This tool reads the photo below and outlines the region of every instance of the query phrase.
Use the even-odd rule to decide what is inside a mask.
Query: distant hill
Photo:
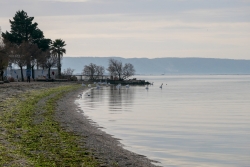
[[[151,74],[155,75],[168,74],[250,74],[250,60],[221,59],[209,58],[157,58],[153,59],[143,58],[130,58],[112,57],[113,58],[123,62],[124,63],[129,63],[133,64],[136,70],[136,74]],[[92,63],[104,66],[106,69],[108,66],[108,61],[111,57],[64,57],[62,61],[62,69],[65,69],[69,67],[75,69],[75,73],[81,73],[85,65]]]

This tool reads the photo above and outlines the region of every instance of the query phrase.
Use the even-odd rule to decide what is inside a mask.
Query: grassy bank
[[[67,86],[63,86],[47,89],[34,91],[15,97],[9,99],[4,102],[1,107],[3,111],[0,116],[0,122],[1,126],[0,133],[0,166],[73,166],[83,166],[90,167],[99,166],[98,162],[93,157],[88,151],[84,149],[84,143],[80,137],[74,134],[64,131],[54,119],[54,115],[56,107],[56,101],[60,99],[65,93],[75,90],[79,88],[79,85],[69,85]]]

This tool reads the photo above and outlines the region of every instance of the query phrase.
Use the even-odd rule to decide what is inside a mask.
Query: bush
[[[8,81],[10,82],[14,82],[16,80],[12,77],[8,77]]]

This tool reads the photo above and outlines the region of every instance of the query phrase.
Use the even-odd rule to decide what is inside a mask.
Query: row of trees
[[[0,38],[0,72],[2,80],[3,78],[3,73],[9,63],[13,63],[17,65],[21,70],[21,77],[24,81],[22,70],[25,67],[33,71],[35,66],[38,68],[48,68],[49,72],[48,73],[50,78],[50,70],[53,66],[58,68],[58,76],[61,77],[61,60],[64,53],[66,53],[66,49],[64,47],[66,46],[65,42],[61,39],[56,39],[54,42],[50,39],[45,38],[43,33],[38,27],[38,25],[35,21],[33,24],[34,17],[29,17],[26,12],[22,10],[23,11],[17,11],[15,15],[12,20],[9,20],[11,27],[10,32],[6,31],[5,33],[1,33]],[[34,75],[32,76],[34,79]]]
[[[135,74],[135,70],[133,65],[130,63],[126,63],[125,62],[124,67],[122,62],[112,58],[110,59],[109,60],[109,64],[107,70],[113,78],[114,77],[115,77],[120,80],[126,79],[129,77],[134,75]],[[82,73],[84,75],[88,75],[90,80],[98,79],[103,76],[105,72],[105,68],[103,66],[99,66],[95,64],[91,63],[89,65],[85,65],[83,70]]]

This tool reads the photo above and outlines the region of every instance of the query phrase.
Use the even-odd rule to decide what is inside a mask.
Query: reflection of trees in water
[[[102,88],[98,89],[94,88],[89,91],[90,96],[87,96],[87,93],[85,96],[86,104],[84,104],[90,108],[94,109],[95,107],[95,109],[103,104],[104,100],[103,95],[104,97],[103,93],[104,89],[103,91]]]
[[[89,91],[90,96],[87,96],[87,92],[84,96],[84,102],[85,100],[84,107],[85,105],[88,109],[95,110],[99,108],[102,110],[107,107],[108,107],[108,110],[114,112],[128,111],[132,108],[131,107],[133,104],[135,92],[136,89],[134,89],[131,87],[128,89],[127,90],[124,86],[120,89],[116,89],[115,86],[111,86],[109,87],[102,87],[99,89],[94,88]]]
[[[110,111],[126,111],[130,110],[131,105],[133,105],[135,91],[136,90],[131,87],[128,89],[127,89],[124,87],[120,88],[122,89],[117,89],[113,86],[108,89],[110,89],[109,93],[110,93],[108,97],[109,97],[109,107]]]

